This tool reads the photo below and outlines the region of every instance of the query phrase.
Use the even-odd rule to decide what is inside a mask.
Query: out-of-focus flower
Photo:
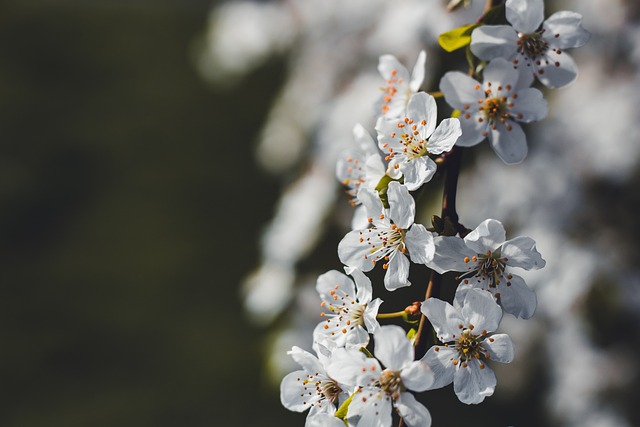
[[[379,58],[378,70],[385,80],[386,84],[382,89],[384,93],[377,103],[377,114],[381,114],[384,118],[398,118],[404,116],[410,99],[420,88],[424,80],[426,56],[426,52],[421,50],[410,77],[408,70],[399,62],[395,56],[389,54],[383,55]]]

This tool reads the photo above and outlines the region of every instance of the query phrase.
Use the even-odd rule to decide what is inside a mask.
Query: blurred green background
[[[279,188],[276,180],[259,174],[250,149],[282,74],[281,64],[271,62],[230,92],[209,88],[196,73],[191,56],[204,29],[211,0],[101,1],[6,1],[0,8],[0,373],[0,426],[198,426],[251,425],[237,420],[249,411],[266,414],[261,425],[280,425],[287,413],[261,382],[261,332],[246,324],[239,307],[238,282],[257,262],[257,235],[270,217]]]

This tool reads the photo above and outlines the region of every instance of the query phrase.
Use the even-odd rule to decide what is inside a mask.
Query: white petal
[[[426,57],[427,57],[426,53],[423,49],[419,54],[415,65],[413,69],[411,78],[410,87],[413,92],[417,92],[422,84],[424,79],[425,71]]]
[[[401,169],[404,176],[404,184],[409,191],[414,191],[421,187],[425,183],[431,180],[436,171],[437,167],[436,164],[428,157],[425,156],[413,159],[401,165]]]
[[[454,391],[461,402],[468,404],[477,404],[483,401],[485,397],[493,395],[496,383],[496,378],[494,372],[487,366],[483,364],[484,368],[480,369],[478,359],[473,359],[468,362],[467,368],[460,367],[455,373],[454,378]]]
[[[542,0],[507,0],[505,4],[506,8],[505,12],[507,21],[519,32],[526,34],[534,32],[540,25],[543,21],[544,17],[544,4]]]
[[[413,198],[409,193],[408,188],[395,181],[389,182],[387,195],[390,208],[389,211],[389,215],[394,224],[403,229],[407,229],[413,224],[415,215],[415,202]]]
[[[445,73],[440,82],[439,88],[443,93],[448,104],[457,109],[463,111],[465,105],[473,106],[477,103],[478,99],[485,99],[485,94],[481,89],[481,85],[475,80],[463,73],[455,71]]]
[[[367,389],[365,388],[354,396],[348,410],[347,417],[350,423],[353,417],[359,417],[355,419],[355,427],[391,427],[392,419],[391,413],[392,409],[391,399],[378,389]]]
[[[357,269],[352,269],[350,274],[355,280],[357,291],[356,295],[358,302],[362,304],[366,304],[370,302],[372,297],[372,288],[370,279],[361,271]]]
[[[437,106],[434,97],[424,92],[418,92],[411,97],[407,109],[407,116],[411,118],[416,122],[423,120],[427,120],[424,136],[429,137],[433,132],[436,126],[437,116]]]
[[[348,233],[340,242],[338,246],[338,255],[341,262],[350,267],[354,267],[366,272],[371,270],[375,265],[368,256],[370,253],[370,249],[366,242],[361,242],[360,239],[375,232],[375,229],[369,229],[365,230],[354,230]]]
[[[456,118],[443,119],[430,137],[427,144],[427,149],[430,154],[440,154],[451,150],[462,133],[460,126],[460,121]]]
[[[364,323],[366,328],[369,333],[375,333],[380,326],[376,318],[379,308],[383,301],[379,298],[377,298],[368,303],[363,316]]]
[[[577,13],[569,11],[560,11],[551,15],[543,24],[545,31],[545,39],[549,41],[553,47],[564,49],[579,47],[583,45],[589,40],[590,36],[589,32],[582,28],[582,16]],[[556,33],[560,36],[555,37]]]
[[[308,409],[313,402],[309,401],[309,396],[302,382],[306,377],[307,373],[305,371],[299,370],[286,375],[281,382],[280,391],[280,397],[282,405],[289,410],[297,412],[302,412]]]
[[[458,325],[465,324],[462,314],[455,308],[448,303],[436,298],[430,298],[422,303],[421,312],[428,318],[434,329],[438,338],[441,342],[446,343],[454,340],[459,333],[459,329]]]
[[[360,350],[360,348],[368,346],[369,340],[369,334],[362,326],[358,325],[351,329],[345,334],[340,333],[339,335],[341,336],[344,343],[344,348],[351,349]]]
[[[552,51],[548,51],[545,56],[545,58],[538,70],[536,76],[541,83],[550,88],[558,88],[563,87],[574,81],[577,76],[577,66],[571,56],[563,52],[560,55]]]
[[[419,392],[431,389],[434,382],[434,375],[433,373],[427,364],[421,361],[411,361],[408,365],[403,368],[400,374],[403,383],[406,388],[413,391]]]
[[[503,243],[501,251],[502,257],[506,257],[508,266],[518,267],[527,270],[543,268],[546,264],[545,260],[541,258],[541,254],[537,251],[535,241],[528,237],[520,236]]]
[[[390,256],[390,260],[388,262],[388,267],[384,279],[384,285],[387,290],[392,291],[402,287],[410,286],[411,284],[408,279],[410,264],[410,262],[407,257],[398,251],[394,251]]]
[[[520,125],[513,121],[507,119],[506,124],[496,123],[496,129],[492,129],[489,137],[492,148],[504,163],[509,165],[521,163],[526,158],[528,151],[526,136]]]
[[[514,348],[513,343],[509,336],[505,334],[494,334],[483,341],[482,346],[490,355],[490,360],[502,363],[510,363],[514,357]]]
[[[504,311],[518,317],[526,319],[532,317],[535,312],[537,305],[537,300],[535,292],[529,288],[521,277],[516,275],[511,275],[511,279],[502,279],[495,292],[500,294],[499,302]]]
[[[493,297],[489,292],[479,289],[472,289],[466,292],[462,307],[459,308],[465,321],[463,324],[465,328],[473,324],[473,333],[480,334],[484,329],[488,332],[492,332],[496,331],[500,323],[502,316],[502,310]],[[458,300],[454,299],[454,307]]]
[[[470,258],[477,254],[473,250],[469,249],[462,238],[445,236],[437,236],[433,239],[435,248],[433,260],[426,265],[441,274],[450,271],[466,271],[470,264],[464,262],[464,258]]]
[[[372,383],[379,379],[381,371],[379,363],[375,358],[368,358],[361,352],[357,350],[351,349],[338,348],[333,352],[331,360],[327,367],[328,375],[347,388]]]
[[[436,345],[430,348],[421,360],[430,367],[434,376],[434,382],[428,389],[436,389],[444,387],[453,382],[455,369],[455,365],[453,365],[453,361],[459,358],[457,351],[453,348]]]
[[[344,422],[340,419],[331,414],[323,413],[313,414],[313,416],[308,416],[304,427],[345,427]]]
[[[464,241],[469,248],[479,254],[486,253],[487,250],[494,251],[505,241],[506,233],[504,228],[501,222],[494,219],[487,219],[480,224],[464,238]]]
[[[368,155],[371,155],[377,153],[376,142],[369,132],[359,123],[354,126],[353,130],[354,140],[358,143],[359,147],[362,151]]]
[[[505,59],[501,58],[496,58],[487,65],[483,73],[484,80],[483,85],[484,90],[492,90],[495,94],[498,86],[504,86],[502,87],[510,86],[515,87],[518,80],[518,71],[513,68],[513,64]],[[492,86],[488,86],[490,82]],[[503,96],[506,93],[502,93]]]
[[[470,48],[474,55],[483,60],[490,60],[499,57],[510,59],[515,55],[517,48],[517,44],[518,37],[512,26],[502,25],[484,25],[473,30],[471,39]]]
[[[463,111],[459,118],[462,134],[456,142],[456,145],[463,147],[470,147],[476,145],[485,139],[485,135],[488,134],[490,124],[488,120],[486,120],[482,112],[478,112],[466,113]]]
[[[400,63],[395,56],[388,54],[379,57],[378,70],[384,79],[387,80],[391,79],[393,77],[400,78],[407,82],[409,81],[409,75],[408,71],[405,66]]]
[[[354,230],[367,228],[369,224],[368,219],[369,217],[365,207],[361,204],[356,206],[354,210],[353,215],[351,222],[351,229]]]
[[[373,189],[375,188],[379,181],[385,174],[385,166],[379,153],[377,151],[376,154],[369,156],[366,160],[365,170],[366,174],[366,180],[365,185]]]
[[[547,103],[540,90],[533,88],[527,88],[517,92],[517,99],[512,99],[513,106],[508,110],[512,117],[518,121],[525,122],[529,122],[541,120],[547,115]]]
[[[316,285],[316,289],[322,300],[329,304],[333,304],[335,302],[333,296],[337,294],[340,299],[346,296],[344,295],[350,295],[349,300],[353,300],[355,298],[356,292],[353,281],[346,276],[346,275],[335,270],[331,270],[319,276]]]
[[[373,220],[373,224],[377,226],[384,225],[388,225],[389,223],[388,219],[380,219],[380,214],[384,213],[384,207],[378,195],[377,191],[367,188],[361,188],[357,195],[358,199],[365,207],[369,216]]]
[[[287,352],[294,360],[297,363],[307,372],[313,373],[318,372],[324,375],[326,375],[324,368],[317,357],[306,351],[294,345],[291,350]]]
[[[377,359],[383,364],[385,368],[398,371],[407,366],[414,360],[414,350],[413,346],[407,337],[405,331],[399,326],[391,325],[381,326],[376,332],[374,336],[374,353]]]
[[[422,224],[414,224],[406,233],[404,242],[409,252],[409,256],[412,262],[426,265],[428,263],[433,259],[435,251],[434,239],[432,233],[427,230]]]
[[[430,414],[426,407],[417,401],[413,395],[407,392],[403,392],[395,402],[395,406],[400,416],[404,420],[404,424],[410,427],[430,427],[432,422]]]

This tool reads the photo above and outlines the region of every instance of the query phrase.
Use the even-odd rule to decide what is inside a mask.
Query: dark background
[[[272,205],[279,193],[279,183],[256,170],[251,147],[282,74],[281,64],[269,63],[232,91],[209,88],[197,74],[191,56],[205,27],[212,2],[199,0],[152,1],[59,1],[5,1],[0,8],[0,426],[226,426],[248,412],[265,413],[263,425],[281,425],[280,417],[268,416],[268,412],[288,415],[274,394],[265,394],[260,371],[261,332],[247,324],[239,307],[238,282],[257,262],[257,235],[272,214]]]

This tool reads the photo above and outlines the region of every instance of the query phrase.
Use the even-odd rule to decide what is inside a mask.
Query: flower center
[[[464,257],[464,263],[475,262],[477,265],[468,267],[468,272],[459,278],[476,277],[478,276],[488,280],[490,288],[495,288],[496,286],[504,276],[507,258],[503,256],[502,258],[499,250],[494,252],[488,251],[484,254],[478,254],[472,258]]]
[[[517,52],[533,60],[537,57],[542,55],[549,49],[549,44],[542,37],[543,30],[539,30],[529,34],[519,34],[519,39],[517,42],[518,47]]]
[[[487,98],[484,103],[481,107],[482,112],[484,113],[485,117],[490,123],[494,123],[495,121],[508,118],[509,116],[507,112],[507,101],[506,97],[494,97],[492,98]]]
[[[483,355],[482,351],[483,349],[480,343],[484,337],[473,334],[470,329],[465,329],[460,336],[457,341],[455,345],[456,350],[459,354],[461,360],[467,361],[473,358],[479,359]]]
[[[364,232],[360,232],[361,235],[360,242],[365,243],[370,246],[369,253],[365,254],[365,258],[370,259],[374,265],[382,258],[385,262],[383,265],[384,270],[388,268],[388,262],[395,251],[406,252],[406,248],[404,241],[406,231],[392,223],[388,229],[369,228]]]
[[[317,383],[317,390],[319,394],[323,395],[325,399],[335,404],[338,400],[340,394],[342,390],[336,382],[330,379],[326,379],[321,381]]]
[[[389,369],[385,369],[381,374],[379,382],[380,387],[387,395],[393,397],[391,398],[396,399],[399,397],[399,393],[404,390],[404,386],[400,377],[400,371],[394,371]]]

